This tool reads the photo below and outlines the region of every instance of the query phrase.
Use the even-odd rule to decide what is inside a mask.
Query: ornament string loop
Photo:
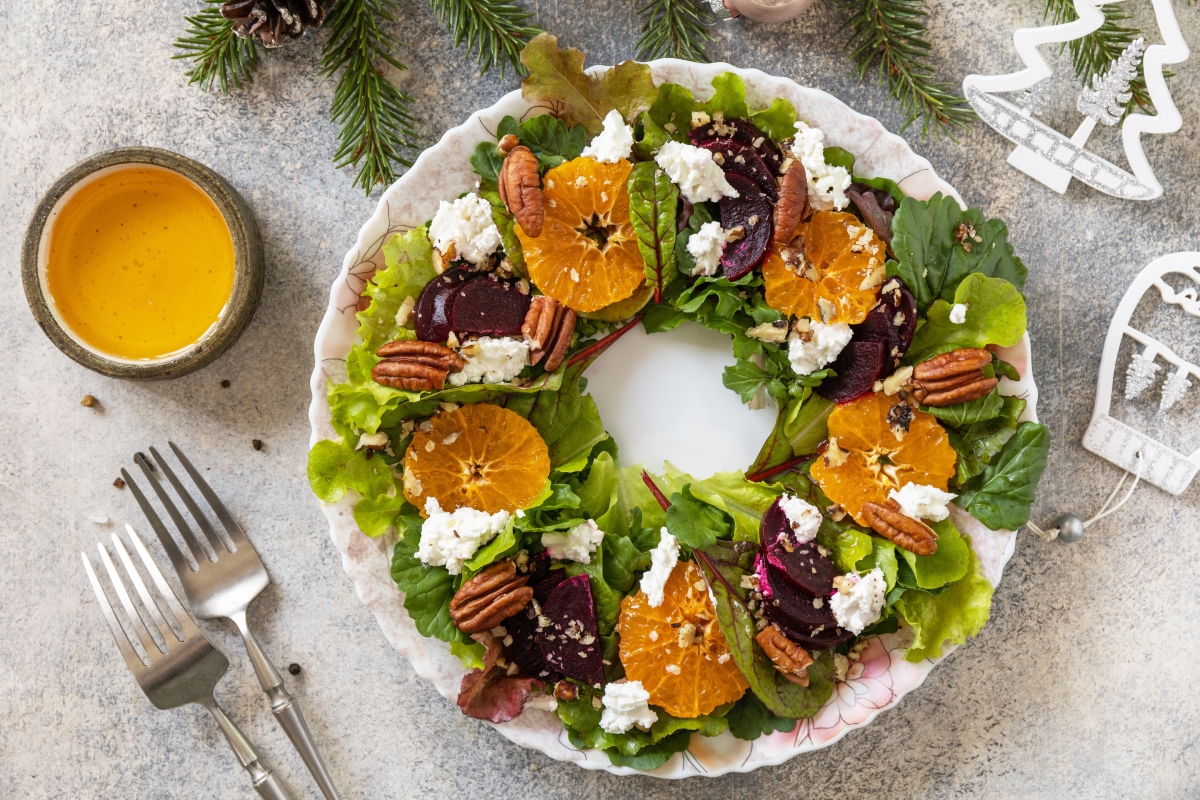
[[[1097,513],[1082,523],[1082,528],[1085,529],[1117,511],[1127,503],[1140,483],[1144,459],[1140,449],[1136,455],[1136,472],[1132,473],[1125,471],[1115,487]],[[1045,541],[1051,541],[1057,538],[1062,531],[1059,526],[1044,530],[1034,523],[1030,522],[1025,526]],[[1114,506],[1113,501],[1121,490],[1130,474],[1134,474],[1134,479],[1123,497]]]

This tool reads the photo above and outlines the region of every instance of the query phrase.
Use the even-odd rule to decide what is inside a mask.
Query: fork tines
[[[181,551],[156,511],[131,475],[122,467],[121,474],[161,542],[177,572],[194,571],[201,566],[203,560],[216,561],[221,552],[234,553],[241,546],[249,544],[245,534],[215,493],[188,459],[172,441],[169,446],[224,528],[228,540],[218,534],[206,515],[182,483],[170,465],[154,447],[148,448],[155,463],[185,506],[204,536],[199,538],[154,473],[153,467],[140,452],[135,457],[135,461],[182,537],[190,560]]]

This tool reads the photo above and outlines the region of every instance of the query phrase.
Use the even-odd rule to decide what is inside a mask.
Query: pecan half
[[[498,187],[501,200],[513,215],[514,219],[530,237],[540,236],[544,221],[544,207],[537,159],[527,147],[519,145],[508,151],[498,176]]]
[[[799,223],[809,214],[807,177],[805,168],[798,162],[794,162],[780,180],[779,197],[774,210],[774,243],[785,244],[791,240]]]
[[[495,564],[466,581],[454,595],[449,605],[449,613],[456,626],[465,633],[471,634],[489,631],[525,607],[533,597],[533,589],[525,585],[529,579],[529,575],[518,575],[513,561],[505,560]]]
[[[398,340],[382,345],[375,353],[384,359],[372,368],[372,379],[382,385],[412,391],[428,391],[443,389],[448,373],[460,371],[465,365],[464,359],[457,352],[440,344],[415,340]]]
[[[931,555],[937,551],[937,534],[923,522],[907,516],[901,512],[899,503],[893,499],[889,499],[885,504],[863,503],[862,514],[868,525],[880,535],[902,548],[921,556]]]
[[[992,362],[992,354],[985,349],[963,348],[930,359],[916,366],[912,374],[913,397],[919,402],[927,406],[942,407],[959,404],[983,397],[990,393],[998,383],[998,379],[985,377],[983,369]]]
[[[807,651],[790,640],[774,626],[769,625],[755,636],[755,641],[759,644],[777,669],[789,681],[801,686],[808,686],[809,680],[807,669],[814,661]]]
[[[577,313],[545,295],[533,298],[522,328],[523,335],[530,346],[530,364],[537,364],[542,358],[546,357],[544,368],[548,371],[553,371],[559,367],[564,359],[573,337],[577,318]]]

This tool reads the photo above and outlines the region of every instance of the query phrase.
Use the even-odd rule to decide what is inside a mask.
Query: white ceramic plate
[[[687,330],[648,337],[634,330],[593,366],[588,375],[604,419],[620,444],[623,464],[644,461],[654,467],[665,458],[700,478],[716,470],[746,468],[770,428],[771,412],[747,412],[719,382],[720,368],[733,360],[725,338]],[[328,380],[345,380],[345,359],[357,335],[356,311],[364,284],[384,262],[381,246],[394,232],[407,230],[433,217],[439,202],[474,188],[476,178],[467,159],[479,141],[492,139],[500,119],[511,114],[520,120],[538,112],[515,91],[445,134],[439,143],[423,152],[413,167],[384,193],[373,216],[364,225],[331,290],[329,304],[316,338],[310,414],[313,441],[335,437],[326,396]],[[920,685],[937,661],[910,663],[902,659],[908,643],[905,631],[874,638],[821,712],[792,731],[745,742],[727,733],[711,738],[695,735],[690,748],[649,774],[666,778],[745,772],[826,746],[869,721]],[[681,83],[702,99],[711,95],[711,78],[730,71],[744,78],[751,107],[764,108],[777,96],[792,101],[800,118],[825,131],[828,143],[855,153],[858,174],[891,178],[909,195],[924,199],[939,191],[961,199],[905,141],[830,95],[760,71],[668,59],[651,62],[655,81]],[[361,601],[373,612],[390,644],[452,704],[465,670],[442,641],[420,637],[402,605],[402,596],[389,576],[393,537],[369,539],[356,529],[352,513],[353,501],[349,496],[336,504],[323,504],[333,540]],[[510,740],[558,759],[623,775],[638,771],[613,766],[602,752],[573,748],[554,714],[528,709],[514,721],[493,726]],[[954,524],[971,537],[987,578],[997,585],[1015,544],[1015,532],[991,532],[964,512],[952,506]],[[1027,398],[1026,419],[1035,419],[1036,394],[1027,338],[1003,354],[1022,376],[1021,382],[1001,381],[1001,392]],[[671,405],[674,414],[658,418],[631,411],[645,408],[647,393],[669,390],[687,401]],[[673,356],[670,369],[663,370],[664,358]]]

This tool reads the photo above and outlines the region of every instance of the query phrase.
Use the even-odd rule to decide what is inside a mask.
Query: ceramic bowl
[[[35,208],[25,236],[22,254],[22,277],[28,304],[40,327],[62,352],[88,369],[111,377],[139,380],[167,379],[187,374],[213,361],[235,342],[254,314],[261,295],[265,270],[262,244],[255,218],[239,193],[217,173],[193,160],[166,150],[144,147],[129,147],[97,154],[74,166],[51,186]],[[101,352],[81,340],[63,321],[46,286],[46,262],[50,235],[60,210],[75,191],[103,175],[133,165],[149,165],[169,170],[189,180],[215,203],[229,228],[235,252],[235,274],[231,295],[216,323],[202,338],[185,349],[157,359],[123,359]]]
[[[748,743],[727,732],[712,738],[694,735],[690,747],[650,773],[612,765],[602,752],[574,748],[555,714],[530,708],[513,721],[493,726],[512,741],[560,760],[621,775],[647,774],[667,779],[752,771],[830,745],[849,732],[866,725],[921,684],[940,659],[910,663],[903,658],[911,637],[904,631],[870,638],[868,647],[821,711],[789,732],[778,732]],[[433,217],[440,201],[473,189],[476,179],[468,160],[477,142],[494,140],[498,124],[506,114],[521,119],[539,112],[514,91],[449,131],[423,154],[404,176],[385,191],[372,217],[366,222],[331,288],[329,303],[315,341],[316,365],[312,376],[311,443],[336,436],[327,399],[329,381],[345,381],[347,355],[356,337],[362,289],[377,268],[385,266],[381,246],[395,232],[408,230]],[[909,196],[925,199],[940,191],[962,200],[903,139],[885,130],[877,120],[857,113],[830,94],[755,70],[666,59],[650,62],[656,83],[673,82],[690,88],[700,100],[712,95],[711,80],[724,71],[743,77],[751,107],[765,108],[778,96],[792,101],[800,118],[825,131],[828,144],[842,147],[857,155],[856,172],[864,177],[883,176],[896,181]],[[389,570],[394,537],[368,538],[357,529],[353,516],[354,498],[348,496],[336,504],[322,504],[333,540],[361,601],[372,611],[389,643],[453,706],[465,670],[443,641],[421,637],[407,613]],[[637,371],[645,365],[622,360],[646,358],[651,349],[673,346],[672,334],[656,334],[647,347],[606,353],[589,372],[590,388],[626,462],[627,448],[621,437],[648,439],[661,422],[625,405],[609,403],[597,385],[607,370]],[[1015,532],[989,530],[960,509],[951,506],[954,524],[971,538],[985,576],[996,585],[1015,545]],[[1028,337],[1002,354],[1020,372],[1020,381],[1002,380],[1000,391],[1027,399],[1026,419],[1035,419],[1036,396]],[[704,406],[732,396],[719,382],[719,366],[709,389],[700,381],[674,388],[671,406],[676,409],[680,394],[701,394]],[[688,420],[691,431],[704,430],[705,420]],[[746,464],[725,463],[723,469],[745,468]],[[719,345],[730,360],[727,339]],[[755,453],[762,439],[755,439],[749,452]],[[605,365],[610,356],[621,363]]]

